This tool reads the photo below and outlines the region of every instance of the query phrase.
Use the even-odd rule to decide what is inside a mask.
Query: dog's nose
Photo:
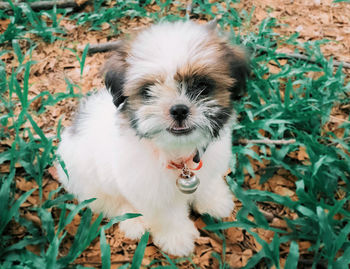
[[[172,106],[170,109],[170,113],[172,117],[176,120],[180,122],[186,119],[189,113],[189,107],[183,104],[179,104]]]

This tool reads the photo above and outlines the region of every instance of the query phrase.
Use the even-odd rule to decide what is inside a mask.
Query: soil
[[[118,26],[121,36],[111,36],[111,27],[107,24],[102,25],[101,31],[90,31],[88,26],[77,26],[75,22],[64,19],[59,24],[65,28],[67,33],[62,40],[49,44],[43,42],[35,36],[27,36],[37,41],[38,46],[33,52],[32,59],[37,62],[31,69],[29,82],[30,86],[29,95],[31,99],[44,90],[52,93],[65,92],[67,87],[65,79],[78,86],[75,91],[85,93],[103,88],[103,79],[100,72],[102,66],[111,53],[98,53],[87,56],[83,74],[80,76],[80,65],[74,54],[65,48],[75,49],[80,56],[87,43],[101,43],[121,38],[149,25],[151,21],[146,18],[140,18],[128,19],[124,18],[119,21]],[[326,39],[331,40],[321,46],[323,53],[327,56],[342,61],[350,62],[350,5],[346,3],[334,3],[330,0],[315,0],[311,1],[297,0],[248,0],[241,3],[235,4],[238,11],[244,9],[250,12],[254,9],[251,26],[246,31],[256,31],[260,22],[267,17],[273,17],[277,19],[278,26],[274,28],[276,33],[289,36],[295,32],[299,33],[298,41],[302,42]],[[260,250],[262,246],[249,234],[240,228],[230,228],[225,231],[226,239],[226,259],[231,268],[239,268],[245,265],[250,257]],[[76,99],[66,99],[53,106],[47,107],[45,112],[41,114],[36,113],[41,107],[43,99],[39,99],[31,104],[34,119],[47,136],[54,136],[59,119],[62,119],[62,126],[69,126],[77,104]],[[213,252],[222,253],[222,240],[213,233],[208,232],[203,229],[205,225],[200,216],[192,214],[192,218],[201,233],[201,237],[197,240],[192,262],[201,268],[219,268],[219,262],[212,256]],[[295,192],[295,178],[285,170],[281,169],[265,184],[260,185],[258,171],[264,164],[251,162],[257,174],[255,178],[246,177],[246,186],[253,189],[266,190],[297,199]],[[135,250],[137,246],[137,241],[126,239],[119,230],[116,224],[106,232],[107,242],[111,245],[112,268],[116,268],[127,262],[131,262]],[[288,229],[283,217],[293,218],[297,217],[293,213],[279,205],[265,203],[258,205],[272,226],[282,229]],[[86,266],[101,267],[100,241],[96,238],[74,263]],[[48,198],[48,193],[59,186],[54,167],[48,170],[43,183],[44,189],[44,198]],[[147,246],[142,264],[147,265],[154,259],[165,260],[150,238]],[[81,218],[77,215],[74,220],[68,227],[68,235],[65,240],[60,254],[64,255],[70,247]],[[21,213],[36,223],[40,224],[38,217],[25,209],[40,202],[36,191],[21,207]],[[17,176],[16,182],[19,194],[37,186],[33,181],[26,181],[23,177]],[[327,128],[336,130],[340,123],[336,120],[340,118],[344,120],[350,116],[334,108],[333,120]],[[305,241],[298,244],[306,267],[312,259],[308,254],[308,249],[312,243]],[[7,63],[8,72],[18,63],[14,54],[5,54],[0,58]],[[266,242],[271,242],[275,233],[261,229],[255,230]],[[289,245],[284,243],[281,247],[280,263],[283,268],[289,249]],[[302,161],[309,159],[303,147],[290,156]],[[225,221],[231,221],[235,219],[235,212],[239,211],[241,203],[236,199],[236,211]],[[24,231],[14,225],[12,230],[19,238],[23,236]],[[194,268],[189,261],[179,262],[179,268]],[[11,145],[13,138],[1,141],[0,148]],[[4,31],[10,21],[0,21],[0,31]],[[295,49],[290,46],[280,48],[291,53]],[[36,253],[40,251],[34,245],[27,248]],[[27,41],[21,41],[22,47],[28,47]],[[8,167],[1,167],[1,171],[5,172]],[[202,17],[201,22],[210,18]],[[259,151],[259,147],[254,147],[254,151]]]

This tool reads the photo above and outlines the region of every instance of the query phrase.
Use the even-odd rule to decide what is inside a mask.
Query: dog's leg
[[[140,239],[145,232],[145,226],[142,215],[138,217],[134,218],[125,220],[126,221],[122,221],[119,225],[120,230],[124,233],[126,238],[133,239]],[[130,205],[129,204],[125,204],[122,209],[123,214],[128,213],[137,213],[135,209]]]
[[[111,218],[122,215],[128,213],[138,213],[121,194],[113,196],[100,191],[91,196],[98,198],[90,204],[90,208],[95,212],[102,212],[105,217]],[[145,227],[142,216],[122,221],[119,225],[120,230],[124,233],[127,238],[132,239],[140,239],[145,231]]]
[[[222,218],[230,216],[234,208],[233,196],[222,176],[218,176],[213,178],[201,179],[201,184],[195,193],[195,198],[193,204],[194,210],[201,214],[207,213],[216,218]]]
[[[193,251],[194,245],[194,240],[199,237],[199,232],[195,227],[193,223],[189,218],[188,207],[185,203],[182,205],[172,206],[158,210],[156,215],[152,214],[149,219],[150,229],[153,238],[153,242],[158,246],[164,251],[170,254],[178,256],[182,256],[189,255]]]

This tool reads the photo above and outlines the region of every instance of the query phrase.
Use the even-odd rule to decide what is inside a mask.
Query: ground
[[[36,35],[28,34],[31,39],[39,41],[37,48],[33,51],[32,60],[38,62],[30,69],[29,86],[29,97],[33,98],[45,90],[51,93],[66,92],[67,86],[66,80],[77,86],[75,91],[84,94],[103,87],[103,78],[100,71],[103,64],[110,54],[106,53],[98,53],[87,56],[82,76],[79,62],[73,52],[67,48],[73,49],[80,55],[87,44],[101,43],[122,38],[153,22],[148,18],[122,18],[118,24],[119,36],[111,35],[111,26],[105,22],[100,31],[90,31],[88,25],[77,26],[76,22],[63,18],[59,25],[67,30],[64,39],[50,44],[42,42]],[[278,25],[273,28],[276,33],[289,36],[296,32],[300,33],[297,42],[302,42],[328,39],[332,41],[321,45],[322,51],[328,59],[332,57],[339,61],[350,62],[350,3],[334,3],[330,0],[297,1],[283,0],[250,0],[235,4],[237,11],[245,10],[252,13],[251,23],[243,31],[258,31],[258,25],[267,17],[275,17]],[[203,229],[206,225],[200,216],[193,214],[192,218],[201,232],[201,237],[197,240],[192,262],[185,260],[178,263],[178,268],[193,268],[194,264],[201,268],[219,268],[219,261],[211,254],[223,252],[223,238]],[[225,230],[226,261],[231,268],[239,268],[245,265],[250,257],[261,250],[262,246],[251,234],[240,228],[231,227]],[[296,177],[284,169],[279,169],[265,184],[259,184],[259,170],[265,165],[251,159],[253,168],[256,173],[255,178],[245,175],[245,186],[250,189],[265,190],[297,200],[295,181]],[[69,126],[77,104],[77,99],[69,98],[59,102],[54,106],[48,106],[43,114],[33,113],[33,118],[47,137],[54,137],[60,118],[62,126]],[[111,260],[112,268],[116,268],[127,262],[131,262],[138,242],[124,238],[115,225],[106,232],[106,238],[111,248]],[[260,203],[259,208],[268,221],[271,227],[288,230],[285,218],[297,219],[296,213],[281,205]],[[73,263],[85,266],[100,267],[101,263],[100,241],[97,237],[90,245]],[[340,135],[345,130],[337,128],[344,123],[349,123],[349,105],[344,104],[333,108],[331,120],[323,127],[326,131],[330,130]],[[21,214],[27,219],[40,226],[41,221],[36,214],[26,209],[40,203],[39,194],[36,190],[21,206]],[[50,167],[44,175],[43,186],[43,196],[45,201],[50,191],[55,190],[59,185],[54,167]],[[58,255],[65,255],[68,251],[81,220],[81,216],[75,215],[73,222],[66,227],[68,233]],[[299,263],[300,267],[309,267],[313,261],[309,249],[311,243],[306,240],[298,241],[300,257]],[[145,266],[155,259],[162,260],[161,264],[166,264],[164,257],[149,239],[142,262]],[[36,182],[27,180],[19,173],[16,177],[17,196],[37,186]],[[301,162],[306,162],[310,159],[304,147],[299,147],[298,151],[291,152],[289,157]],[[18,62],[13,53],[8,53],[0,57],[6,64],[7,71],[10,72],[12,66],[17,66]],[[267,242],[271,242],[275,232],[258,228],[254,231]],[[280,263],[283,268],[291,244],[281,244],[280,253]],[[23,237],[25,232],[17,223],[11,223],[10,232],[19,238]],[[39,98],[30,104],[30,109],[37,112],[42,106],[43,98]],[[1,150],[11,146],[15,138],[13,136],[1,141]],[[241,201],[236,199],[236,210],[226,221],[233,221],[241,207]],[[294,52],[293,45],[282,45],[279,50],[285,52]],[[211,16],[193,16],[202,24]],[[5,31],[9,20],[1,20],[0,31]],[[28,245],[27,249],[36,253],[41,252],[36,246]],[[272,63],[269,66],[271,74],[280,68]],[[6,164],[1,166],[1,173],[10,171],[10,167]],[[149,10],[156,12],[158,7],[150,5]],[[29,46],[23,39],[19,44],[23,47]],[[259,153],[260,147],[254,146],[252,150]],[[56,221],[59,216],[57,212],[53,211]],[[346,74],[350,75],[350,70],[346,69]],[[89,5],[84,9],[92,9]],[[283,66],[285,60],[280,60]]]

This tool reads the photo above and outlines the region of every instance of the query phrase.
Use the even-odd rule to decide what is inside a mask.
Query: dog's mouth
[[[173,134],[174,135],[178,136],[182,135],[186,135],[192,132],[195,128],[193,127],[177,127],[173,126],[175,127],[167,128],[167,131]]]

